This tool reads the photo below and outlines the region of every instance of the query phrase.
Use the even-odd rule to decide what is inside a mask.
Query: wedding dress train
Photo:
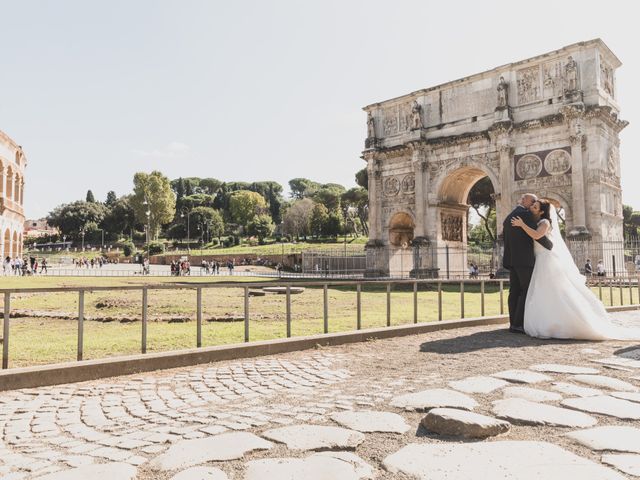
[[[547,235],[553,243],[553,250],[548,250],[533,241],[536,260],[525,304],[524,325],[525,332],[532,337],[545,338],[592,340],[640,340],[640,328],[627,328],[614,324],[604,306],[586,285],[584,276],[580,274],[559,232],[556,212],[553,206],[551,210],[552,227]]]

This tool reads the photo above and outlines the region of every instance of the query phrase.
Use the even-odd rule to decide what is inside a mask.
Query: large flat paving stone
[[[229,480],[228,476],[220,469],[213,467],[194,467],[183,471],[170,478],[173,480]]]
[[[503,393],[504,398],[519,398],[535,402],[539,402],[560,401],[563,397],[557,393],[528,387],[514,386],[504,388]]]
[[[45,476],[35,477],[39,480],[110,480],[114,479],[123,480],[132,480],[136,478],[137,470],[134,466],[123,463],[105,463],[99,464],[87,465],[72,469],[60,471],[44,475]]]
[[[576,375],[571,378],[577,382],[602,388],[606,388],[611,390],[633,392],[639,392],[640,388],[628,382],[611,377],[600,375]]]
[[[445,408],[437,408],[429,411],[427,415],[422,419],[421,424],[428,430],[443,435],[460,436],[472,438],[484,438],[498,435],[507,432],[510,428],[510,424],[505,421],[472,412],[457,409]]]
[[[373,432],[396,433],[402,434],[409,430],[411,427],[402,416],[391,412],[365,411],[344,411],[335,413],[331,415],[331,419],[343,426],[361,432]]]
[[[221,461],[238,459],[243,457],[245,453],[255,450],[271,449],[273,444],[249,432],[230,432],[206,438],[180,441],[174,444],[164,453],[158,456],[149,462],[149,467],[154,470],[160,470],[164,471],[185,468],[212,461]]]
[[[391,404],[392,406],[411,411],[427,411],[433,408],[443,407],[458,408],[467,410],[471,410],[478,406],[478,403],[472,398],[466,395],[456,391],[447,389],[430,389],[422,391],[398,396],[392,399]]]
[[[383,464],[390,473],[401,473],[420,480],[467,480],[471,479],[504,480],[565,480],[569,478],[584,480],[624,480],[624,476],[608,468],[578,456],[550,443],[527,441],[498,441],[490,442],[459,444],[410,444],[384,459]]]
[[[362,433],[353,430],[337,427],[314,425],[293,425],[269,430],[262,433],[265,438],[286,444],[289,449],[296,450],[336,450],[340,449],[349,450],[355,449],[358,445],[364,441],[365,437]]]
[[[621,399],[628,400],[633,402],[640,403],[640,392],[612,392],[608,395]]]
[[[591,427],[597,423],[596,419],[586,414],[559,407],[533,402],[527,400],[515,398],[493,401],[493,413],[500,418],[508,420],[512,422],[527,425],[542,425],[572,427]]]
[[[551,373],[568,374],[598,374],[599,370],[593,368],[559,364],[537,364],[529,367],[532,370],[539,372]]]
[[[567,433],[566,436],[587,447],[593,450],[608,450],[621,452],[640,453],[640,429],[628,426],[604,426]]]
[[[620,399],[605,395],[592,397],[576,398],[565,399],[561,403],[566,407],[591,413],[596,413],[600,414],[628,420],[636,420],[640,419],[640,404],[626,400]]]
[[[477,393],[487,394],[505,386],[509,383],[503,380],[486,376],[475,376],[459,380],[449,382],[449,386],[454,389],[468,394]]]
[[[584,387],[569,383],[563,382],[555,382],[551,384],[551,388],[560,392],[566,395],[582,397],[597,396],[603,394],[602,390],[592,388],[588,387]]]
[[[610,465],[629,475],[636,476],[640,476],[640,455],[634,454],[606,454],[602,456],[601,461],[606,464]]]
[[[288,480],[359,480],[374,478],[375,473],[372,467],[354,454],[347,452],[322,452],[303,459],[297,458],[281,458],[257,460],[247,462],[244,480],[263,480],[267,479]]]
[[[545,382],[553,380],[550,376],[528,370],[521,370],[516,369],[512,370],[508,370],[502,371],[492,374],[493,377],[502,379],[510,382],[517,383],[529,384]]]
[[[594,359],[591,361],[598,363],[606,365],[612,365],[630,368],[640,368],[640,360],[632,358],[618,357],[609,357],[605,358],[599,359]]]

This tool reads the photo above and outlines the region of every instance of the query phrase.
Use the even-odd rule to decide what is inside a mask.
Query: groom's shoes
[[[514,333],[525,334],[525,332],[524,328],[520,327],[509,326],[509,332]]]

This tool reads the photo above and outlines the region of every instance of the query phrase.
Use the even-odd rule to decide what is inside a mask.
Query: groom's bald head
[[[535,202],[538,200],[537,196],[534,194],[530,193],[526,193],[521,196],[520,203],[523,207],[528,208]]]

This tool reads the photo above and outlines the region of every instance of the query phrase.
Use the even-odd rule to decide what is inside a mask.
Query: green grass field
[[[78,292],[50,293],[22,293],[11,295],[11,310],[38,312],[39,319],[35,315],[11,319],[10,350],[10,368],[76,360]],[[84,321],[84,359],[94,359],[140,352],[142,299],[140,290],[128,291],[98,291],[85,293],[85,316],[101,318],[128,317],[128,322],[88,320]],[[156,352],[196,347],[196,291],[192,288],[148,291],[148,352]],[[236,279],[238,288],[203,288],[203,346],[209,346],[243,342],[244,338],[243,282],[260,281],[264,279],[245,277]],[[250,340],[260,340],[286,337],[286,310],[285,295],[250,296]],[[138,286],[176,282],[171,278],[146,279],[140,278],[119,278],[38,277],[34,278],[0,278],[0,288],[106,286]],[[308,287],[302,294],[291,296],[292,337],[323,333],[323,288]],[[351,331],[356,329],[356,286],[335,286],[328,289],[330,332]],[[386,285],[364,285],[361,296],[361,325],[363,329],[386,326]],[[414,323],[412,284],[393,287],[391,295],[391,325]],[[438,295],[434,285],[420,285],[418,296],[418,322],[438,321]],[[461,318],[461,298],[458,284],[443,285],[442,300],[442,320]],[[477,317],[482,313],[479,286],[465,285],[465,317]],[[497,285],[487,285],[485,292],[485,315],[500,314],[500,299]],[[619,289],[614,288],[612,297],[608,288],[602,288],[604,305],[621,305]],[[180,282],[191,286],[202,283],[202,279],[187,278]],[[53,314],[69,314],[70,319],[57,319],[46,316]],[[626,288],[623,292],[624,303],[629,304],[629,293]],[[504,298],[505,312],[508,291],[505,287]],[[180,322],[167,321],[180,317]],[[209,277],[208,282],[221,280]],[[633,293],[637,302],[637,288]]]

